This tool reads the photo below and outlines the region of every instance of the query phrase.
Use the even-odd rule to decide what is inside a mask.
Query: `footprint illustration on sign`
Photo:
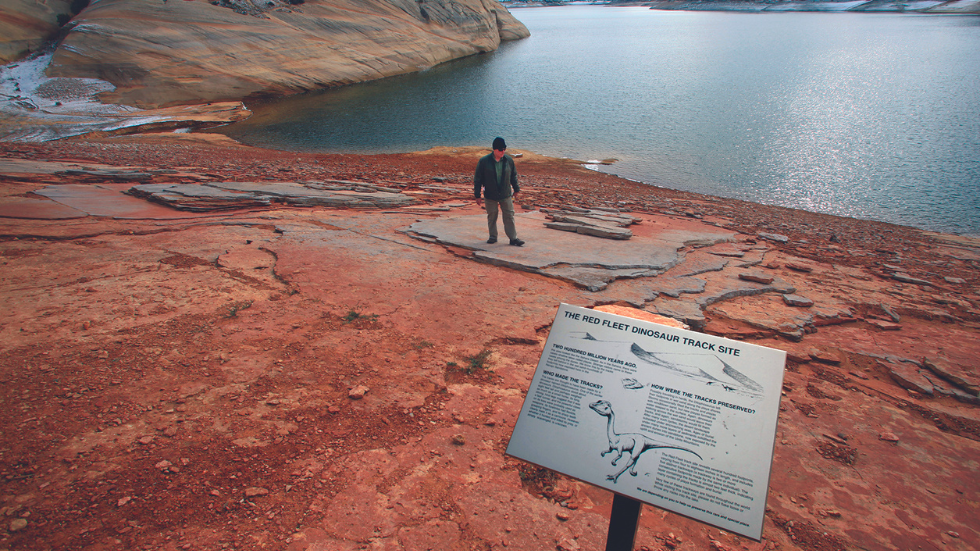
[[[764,387],[714,354],[699,355],[698,365],[693,365],[676,361],[671,358],[674,354],[650,352],[633,343],[630,350],[638,359],[648,364],[665,370],[673,374],[699,380],[708,386],[719,386],[726,391],[749,397],[759,398],[764,396]]]

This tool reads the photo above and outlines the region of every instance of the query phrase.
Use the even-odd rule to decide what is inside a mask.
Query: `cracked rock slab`
[[[753,327],[769,331],[797,341],[802,338],[808,325],[812,325],[813,317],[811,313],[801,311],[783,304],[781,299],[772,296],[764,302],[766,308],[757,308],[756,303],[736,300],[714,305],[709,309],[709,314],[720,314],[729,319],[741,321]]]
[[[590,290],[599,290],[615,279],[659,275],[683,260],[678,250],[693,243],[712,244],[727,242],[734,238],[734,234],[705,226],[703,230],[687,228],[682,230],[664,229],[636,235],[630,240],[599,240],[577,233],[550,231],[543,213],[538,212],[517,215],[518,236],[527,242],[523,247],[510,247],[504,235],[496,244],[486,244],[488,231],[485,215],[446,217],[416,222],[404,231],[415,237],[474,251],[472,258],[491,264],[563,279]]]
[[[924,375],[919,367],[908,363],[883,362],[879,362],[888,372],[891,378],[901,387],[918,392],[925,395],[932,396],[934,392],[932,382]]]
[[[659,315],[665,316],[682,322],[696,329],[700,329],[706,322],[703,310],[694,302],[672,299],[657,298],[647,309]]]
[[[974,373],[968,371],[962,366],[957,365],[942,358],[925,358],[923,364],[928,370],[942,379],[952,384],[961,388],[974,395],[980,394],[980,378]]]
[[[414,201],[407,195],[389,191],[378,191],[374,186],[352,184],[346,189],[341,186],[324,186],[316,182],[211,182],[202,184],[148,184],[131,187],[129,194],[162,203],[179,210],[204,211],[263,207],[275,202],[291,205],[340,207],[387,208],[410,205]]]
[[[739,297],[758,295],[767,293],[790,294],[797,292],[795,287],[780,278],[774,278],[770,284],[756,283],[733,277],[708,278],[709,284],[706,289],[705,294],[697,299],[698,303],[705,307],[715,303],[724,301]]]

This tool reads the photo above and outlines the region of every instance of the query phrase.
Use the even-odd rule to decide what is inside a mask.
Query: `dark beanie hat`
[[[505,140],[501,137],[496,137],[493,141],[492,148],[496,150],[501,150],[501,151],[506,149],[506,145]]]

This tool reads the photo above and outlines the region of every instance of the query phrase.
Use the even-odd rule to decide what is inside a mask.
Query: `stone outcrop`
[[[142,107],[241,99],[247,97],[284,95],[371,80],[424,69],[450,60],[496,49],[502,41],[529,36],[527,29],[495,0],[428,1],[376,0],[365,2],[313,0],[293,3],[276,0],[253,2],[237,0],[162,2],[158,0],[101,0],[88,6],[65,27],[66,35],[55,53],[49,72],[50,76],[96,78],[111,82],[117,90],[102,94],[102,101]]]
[[[70,19],[73,4],[72,0],[49,0],[45,2],[39,2],[35,0],[5,0],[0,6],[0,64],[6,64],[21,58],[38,49],[50,38],[59,32],[60,24]]]
[[[411,205],[412,199],[397,190],[353,182],[308,182],[212,182],[201,184],[146,184],[135,186],[126,192],[137,197],[141,197],[182,210],[201,212],[263,207],[273,204],[359,208],[379,208]],[[44,195],[42,189],[39,194]]]
[[[678,252],[693,243],[714,245],[734,240],[734,234],[698,223],[676,223],[667,228],[643,228],[647,231],[628,240],[618,239],[607,241],[593,238],[592,234],[581,232],[551,231],[553,211],[517,214],[517,224],[521,238],[535,245],[516,250],[512,247],[486,243],[486,214],[447,217],[434,220],[421,220],[411,225],[405,232],[416,238],[472,251],[470,257],[481,262],[560,279],[592,291],[604,290],[613,281],[652,277],[661,274],[684,261],[684,255]],[[631,215],[619,215],[634,220]],[[582,217],[583,224],[589,219]]]

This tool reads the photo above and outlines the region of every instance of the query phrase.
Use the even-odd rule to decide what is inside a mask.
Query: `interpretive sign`
[[[633,498],[757,540],[761,538],[786,354],[782,351],[593,310],[561,304],[507,449],[507,454]]]

